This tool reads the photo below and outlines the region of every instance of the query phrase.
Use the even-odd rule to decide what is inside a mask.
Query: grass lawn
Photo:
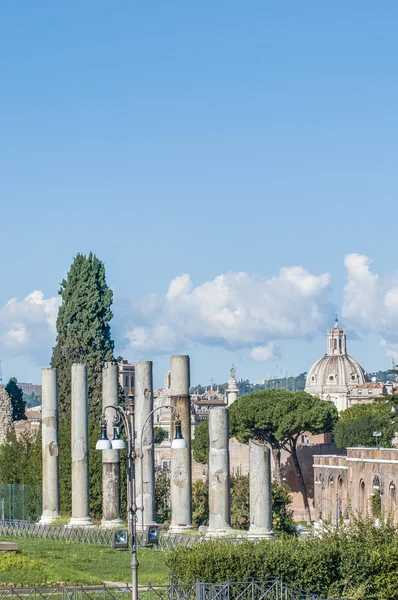
[[[131,583],[131,552],[114,550],[108,547],[61,541],[38,539],[0,537],[1,541],[11,541],[18,544],[20,553],[0,553],[0,587],[7,587],[11,584],[30,586],[47,585],[60,583],[68,585],[85,585],[102,584],[106,582],[116,582]],[[168,580],[168,569],[163,561],[163,552],[144,549],[138,550],[139,572],[139,585],[158,584],[166,584]]]

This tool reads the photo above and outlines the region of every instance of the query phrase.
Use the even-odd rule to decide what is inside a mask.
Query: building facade
[[[314,503],[316,514],[316,520],[330,521],[335,524],[341,519],[351,520],[353,515],[368,516],[385,519],[389,516],[397,525],[398,521],[398,510],[396,490],[398,483],[398,449],[356,448],[348,448],[346,456],[330,455],[314,456]]]

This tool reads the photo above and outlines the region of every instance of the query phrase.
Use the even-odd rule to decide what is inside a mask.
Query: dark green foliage
[[[230,485],[231,501],[231,524],[234,529],[239,529],[248,530],[250,525],[249,485],[249,476],[243,476],[231,477]]]
[[[155,477],[155,495],[156,517],[157,523],[169,524],[171,518],[170,497],[170,472],[166,470],[157,470]]]
[[[91,418],[96,421],[100,420],[101,410],[101,376],[103,363],[114,359],[113,353],[114,347],[110,331],[110,323],[112,316],[111,308],[113,297],[112,290],[106,285],[104,264],[91,252],[88,257],[82,254],[78,254],[72,264],[66,280],[62,281],[59,292],[62,297],[62,304],[59,310],[57,320],[57,336],[50,365],[58,369],[59,397],[60,412],[66,414],[70,414],[71,370],[72,363],[79,362],[88,366],[89,413]]]
[[[193,483],[192,488],[192,523],[195,528],[197,528],[202,525],[208,525],[209,510],[208,485],[208,481],[204,482],[199,480]]]
[[[322,539],[299,540],[295,538],[282,538],[274,542],[265,540],[258,543],[245,542],[239,545],[223,541],[196,545],[189,548],[181,548],[166,555],[166,563],[174,574],[182,581],[192,583],[198,578],[202,580],[215,582],[257,580],[282,577],[290,585],[324,597],[372,600],[393,600],[397,598],[398,580],[398,537],[396,529],[388,523],[375,527],[371,521],[355,521],[348,530],[341,529],[325,535]]]
[[[70,421],[64,415],[59,420],[59,465],[60,487],[60,509],[62,515],[71,515],[71,432]]]
[[[12,413],[11,414],[12,421],[26,420],[25,410],[26,404],[24,399],[22,390],[17,384],[17,379],[13,377],[9,381],[5,388],[6,391],[10,397]]]
[[[378,431],[382,434],[378,442],[380,446],[386,448],[391,447],[391,442],[395,434],[396,426],[392,421],[398,419],[398,413],[392,418],[390,402],[379,401],[365,404],[356,404],[345,410],[340,413],[339,419],[334,428],[334,438],[337,445],[341,448],[364,446],[369,447],[375,447],[377,443],[376,438],[371,434]]]
[[[192,440],[192,444],[193,456],[194,460],[202,464],[208,464],[209,440],[208,419],[204,419],[195,429],[194,434],[194,439]]]
[[[159,426],[155,426],[157,427],[154,427],[154,443],[156,444],[160,444],[167,438],[168,434],[166,430]]]
[[[36,484],[41,486],[42,480],[42,459],[41,436],[39,432],[35,437],[24,433],[17,439],[13,428],[8,435],[7,443],[0,445],[0,483],[13,483]]]

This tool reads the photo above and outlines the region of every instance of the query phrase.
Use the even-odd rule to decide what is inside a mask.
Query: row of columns
[[[171,448],[171,495],[172,517],[169,533],[179,533],[192,529],[192,479],[191,446],[190,371],[189,356],[178,355],[171,357],[170,403],[172,407],[171,424],[171,440],[175,438],[176,420],[180,421],[182,434],[185,441],[184,447]],[[152,361],[141,361],[135,367],[135,397],[136,439],[139,458],[136,462],[136,480],[137,504],[142,511],[137,524],[139,530],[155,522],[155,482],[153,416],[153,386]],[[71,426],[72,473],[72,507],[71,526],[88,526],[92,524],[89,506],[88,419],[88,399],[87,366],[75,363],[72,367]],[[209,414],[209,536],[227,535],[231,531],[230,516],[229,414],[226,407],[213,407]],[[43,506],[41,524],[50,523],[59,516],[58,407],[57,369],[42,369]],[[251,441],[249,447],[250,475],[250,524],[249,537],[272,537],[271,469],[269,448]],[[114,527],[120,525],[120,458],[118,449],[102,451],[103,501],[102,527]],[[118,364],[105,363],[102,376],[103,394],[103,410],[107,423],[107,435],[111,440],[117,412],[110,407],[119,405]]]

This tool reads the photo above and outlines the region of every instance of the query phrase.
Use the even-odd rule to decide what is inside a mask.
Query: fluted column
[[[121,522],[120,513],[120,452],[117,450],[104,450],[102,453],[102,519],[101,526],[105,528],[111,528],[119,526]],[[107,424],[107,436],[111,440],[113,436],[113,425],[117,418],[117,414],[115,410],[111,408],[104,409],[107,406],[119,406],[119,390],[118,367],[117,363],[105,362],[102,373],[102,406]]]
[[[137,506],[142,509],[138,513],[137,529],[143,530],[148,525],[156,523],[155,512],[155,480],[154,447],[153,414],[153,382],[152,361],[141,361],[135,367],[135,418],[137,437],[136,482],[136,488]]]
[[[42,524],[49,524],[59,517],[59,456],[58,423],[58,386],[57,369],[47,368],[43,368],[42,371],[42,498],[43,510],[40,522]]]
[[[250,440],[249,444],[250,496],[250,526],[248,534],[248,538],[273,538],[272,523],[272,491],[271,468],[271,454],[269,448]]]
[[[90,514],[89,489],[88,425],[88,395],[87,366],[80,364],[72,364],[72,371],[71,402],[71,441],[72,463],[72,515],[69,524],[71,526],[90,526],[92,522]]]
[[[171,454],[171,503],[172,519],[169,531],[174,534],[192,528],[192,469],[191,446],[191,406],[189,393],[190,383],[190,360],[188,355],[173,355],[170,361],[170,395],[171,405],[175,407],[171,419],[171,443],[175,436],[175,422],[177,417],[181,422],[181,431],[187,447],[183,448],[172,449]]]
[[[209,414],[209,519],[208,536],[219,536],[226,535],[231,532],[230,517],[230,471],[229,448],[229,410],[225,407],[212,407]]]

